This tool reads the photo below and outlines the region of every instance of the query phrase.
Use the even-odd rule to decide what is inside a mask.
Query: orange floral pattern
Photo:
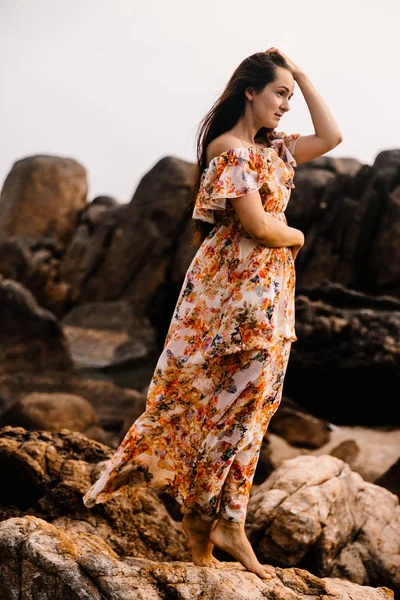
[[[290,248],[270,248],[255,242],[245,231],[227,198],[238,197],[259,189],[264,210],[286,223],[285,211],[293,186],[294,148],[299,134],[289,135],[273,131],[267,134],[269,145],[264,148],[233,148],[214,158],[203,173],[192,217],[216,224],[196,253],[186,273],[166,339],[149,387],[145,411],[132,425],[112,458],[106,463],[100,476],[83,497],[84,504],[89,508],[121,493],[125,486],[147,486],[166,491],[180,502],[182,513],[194,512],[211,521],[219,514],[232,521],[244,522],[249,494],[262,440],[270,420],[280,404],[284,379],[292,341],[296,340],[294,325],[295,270]]]

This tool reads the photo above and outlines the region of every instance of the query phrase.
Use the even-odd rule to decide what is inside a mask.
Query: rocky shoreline
[[[300,600],[304,598],[361,600],[393,598],[400,590],[400,413],[398,406],[400,347],[400,245],[396,234],[400,224],[400,150],[382,151],[371,168],[352,159],[318,159],[299,167],[287,213],[288,223],[305,231],[306,243],[296,262],[296,329],[298,340],[292,347],[282,402],[265,437],[249,504],[247,532],[260,560],[273,566],[276,577],[264,582],[221,553],[226,568],[218,570],[193,567],[182,530],[179,506],[170,498],[145,488],[125,489],[121,495],[88,511],[81,498],[145,405],[147,389],[185,273],[196,249],[191,244],[192,225],[186,203],[194,165],[171,157],[162,159],[144,176],[130,203],[124,206],[106,195],[87,201],[87,173],[77,161],[53,156],[32,156],[16,162],[4,183],[0,199],[0,456],[4,481],[0,489],[0,597],[5,600],[17,598],[159,599],[176,598]]]

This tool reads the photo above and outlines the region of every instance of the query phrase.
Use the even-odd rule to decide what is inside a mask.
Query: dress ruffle
[[[230,149],[213,158],[202,174],[192,217],[211,223],[216,223],[215,211],[223,211],[227,208],[226,199],[240,197],[259,190],[266,184],[272,194],[281,184],[287,187],[293,188],[293,167],[298,166],[293,155],[295,146],[300,134],[298,133],[287,135],[283,132],[270,131],[266,135],[269,145],[264,148],[248,147],[240,147]]]
[[[255,149],[240,147],[227,150],[211,160],[201,177],[200,186],[192,218],[200,219],[211,223],[215,222],[214,210],[226,210],[226,199],[243,196],[258,190],[268,181],[272,159],[268,157],[266,161]]]

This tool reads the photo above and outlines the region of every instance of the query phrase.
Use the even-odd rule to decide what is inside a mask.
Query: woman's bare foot
[[[209,538],[212,543],[219,548],[229,553],[235,558],[248,570],[256,574],[263,579],[270,579],[275,576],[274,572],[266,568],[260,564],[256,556],[246,535],[244,527],[244,523],[231,522],[221,517],[211,531]]]
[[[223,568],[224,564],[216,559],[212,554],[214,544],[210,542],[209,538],[210,532],[217,522],[218,521],[207,521],[194,514],[185,514],[182,521],[182,528],[188,540],[188,543],[191,550],[193,563],[198,566],[204,566],[214,568]]]

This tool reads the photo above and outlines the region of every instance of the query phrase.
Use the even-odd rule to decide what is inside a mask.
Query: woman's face
[[[271,83],[267,84],[261,92],[253,95],[252,106],[253,104],[253,113],[257,120],[256,125],[273,129],[277,127],[281,118],[286,112],[290,110],[290,106],[289,101],[293,94],[294,86],[294,80],[292,75],[287,69],[280,67],[275,67],[276,79]]]

